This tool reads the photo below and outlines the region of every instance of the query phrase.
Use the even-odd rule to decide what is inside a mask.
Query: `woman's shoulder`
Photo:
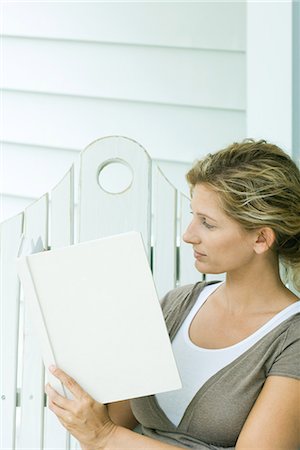
[[[165,294],[161,301],[161,306],[164,312],[175,309],[188,299],[193,293],[200,293],[203,288],[208,284],[204,281],[200,281],[193,284],[189,284],[177,287],[171,290]]]
[[[161,301],[161,304],[163,308],[168,304],[173,301],[178,299],[178,300],[186,298],[187,294],[188,296],[194,288],[198,283],[194,284],[189,284],[182,286],[177,287],[167,292],[164,296]]]
[[[286,322],[285,343],[285,345],[292,342],[293,341],[300,341],[300,312],[298,311],[289,318]]]
[[[274,357],[272,358],[272,362],[267,371],[267,376],[276,375],[285,376],[300,379],[300,367],[299,363],[300,347],[300,313],[296,313],[281,324],[274,330],[270,332],[270,338],[272,338],[272,342],[268,342],[271,349],[274,344]]]
[[[299,308],[293,308],[294,310],[292,314],[281,323],[278,327],[278,329],[282,331],[281,335],[282,345],[283,347],[290,344],[292,342],[296,340],[296,341],[300,341],[300,312]],[[300,306],[300,301],[299,304]],[[299,305],[294,305],[297,306]]]
[[[201,281],[194,284],[190,284],[178,287],[168,292],[162,299],[161,304],[162,309],[166,323],[166,324],[171,337],[178,328],[195,303],[200,293],[207,285],[217,283],[215,282],[209,282]]]

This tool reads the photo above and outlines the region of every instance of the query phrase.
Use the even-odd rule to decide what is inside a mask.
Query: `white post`
[[[293,3],[293,31],[292,35],[293,43],[293,72],[292,76],[293,82],[293,118],[292,131],[293,135],[292,139],[293,147],[293,151],[292,153],[295,161],[300,165],[300,4],[299,0],[295,0]]]
[[[300,64],[299,60],[300,14],[300,6],[298,1],[287,0],[275,1],[256,1],[248,0],[247,11],[247,136],[257,139],[262,138],[280,146],[292,156],[295,161],[299,163],[300,134],[299,130],[300,112]],[[291,284],[290,288],[296,292]]]
[[[15,261],[18,253],[23,223],[23,213],[22,213],[4,222],[0,226],[0,328],[0,353],[1,357],[0,372],[0,449],[15,449],[16,415],[17,374],[18,358],[19,309],[19,301],[20,293],[19,282],[15,268]]]
[[[256,1],[248,0],[247,7],[247,127],[247,137],[258,139],[262,138],[280,146],[288,152],[292,153],[292,106],[293,90],[292,75],[293,45],[292,31],[293,5],[291,0],[279,1]]]

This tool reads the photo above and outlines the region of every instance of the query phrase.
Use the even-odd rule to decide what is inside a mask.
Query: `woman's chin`
[[[204,274],[210,274],[215,275],[224,273],[224,271],[223,270],[219,270],[215,268],[211,268],[208,264],[198,260],[195,260],[195,264],[194,265],[197,271],[198,271]]]
[[[196,270],[204,274],[205,273],[210,273],[207,270],[207,265],[197,260],[196,259],[194,265],[196,269]]]

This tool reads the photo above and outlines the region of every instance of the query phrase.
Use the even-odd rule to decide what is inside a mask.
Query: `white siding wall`
[[[94,139],[109,135],[125,135],[141,143],[175,186],[187,192],[183,175],[194,159],[203,154],[245,137],[245,99],[246,95],[245,54],[246,14],[244,2],[188,2],[136,3],[16,2],[2,4],[3,23],[2,124],[2,171],[1,175],[2,207],[1,220],[24,209],[25,206],[52,188],[63,176],[82,149]]]

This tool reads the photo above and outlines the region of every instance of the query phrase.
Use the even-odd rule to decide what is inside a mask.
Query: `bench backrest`
[[[78,444],[61,426],[54,415],[45,406],[45,373],[30,316],[24,304],[14,262],[20,250],[20,243],[24,241],[23,254],[62,246],[132,230],[140,231],[144,239],[159,297],[177,285],[195,282],[203,277],[194,268],[191,248],[182,242],[181,236],[189,220],[189,199],[169,182],[159,168],[154,165],[144,148],[132,139],[116,136],[95,140],[80,155],[79,180],[75,182],[73,165],[56,187],[33,203],[21,213],[0,224],[1,254],[1,420],[1,449],[25,448],[36,449],[71,449],[79,448]],[[116,188],[116,176],[110,174],[114,170],[118,172]]]

